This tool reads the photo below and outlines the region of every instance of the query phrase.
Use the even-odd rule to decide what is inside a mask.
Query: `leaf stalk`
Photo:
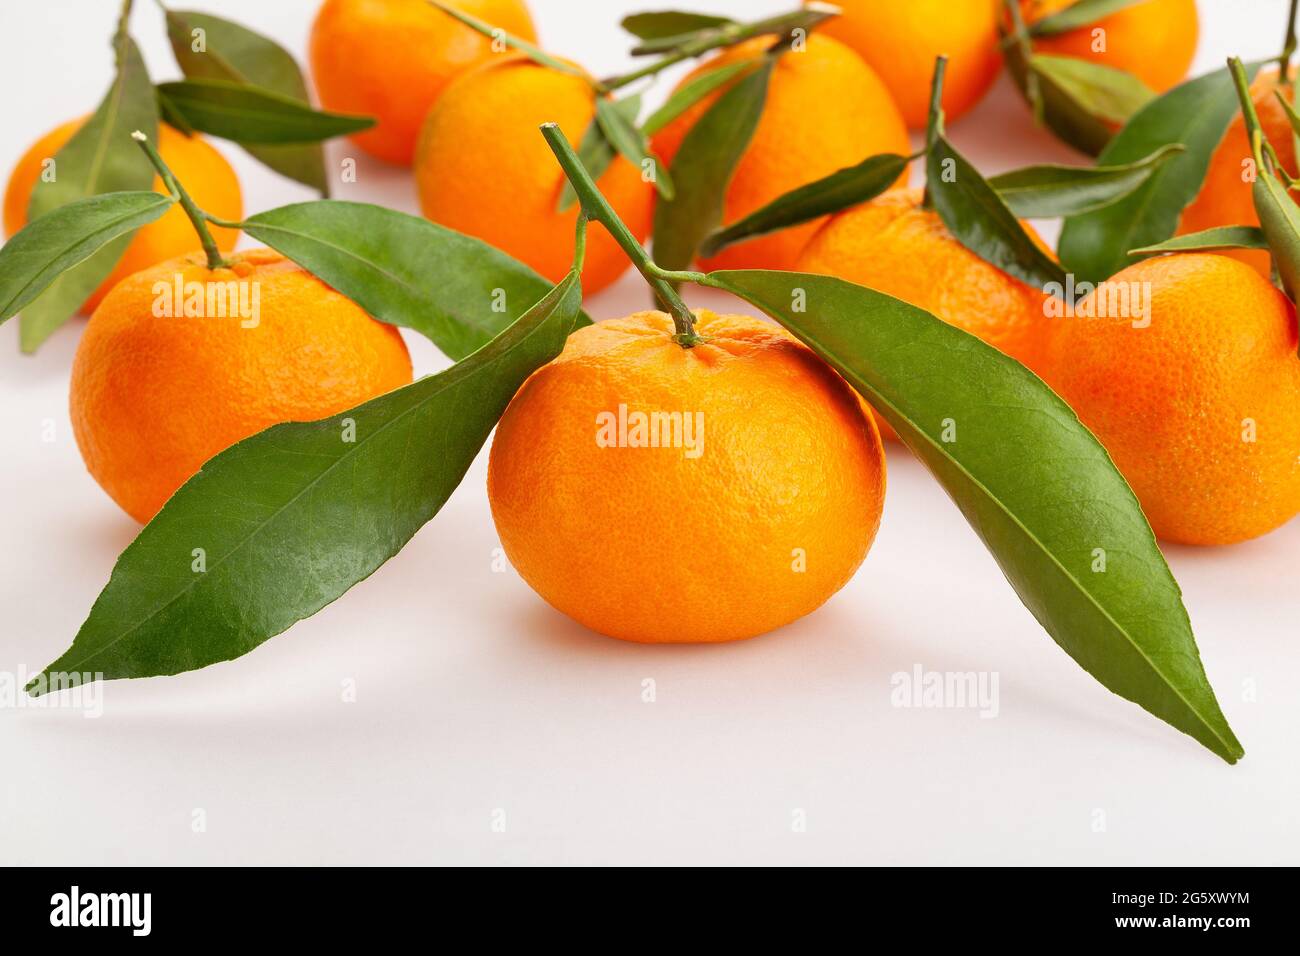
[[[209,218],[196,204],[174,175],[163,159],[144,133],[136,129],[131,135],[146,155],[158,173],[169,192],[180,204],[186,213],[199,237],[210,271],[229,267],[229,263],[224,259],[207,225]]]
[[[574,150],[557,124],[549,123],[541,125],[541,132],[578,196],[585,216],[603,225],[642,275],[672,316],[676,331],[675,340],[686,349],[703,341],[695,331],[695,316],[678,295],[666,273],[655,265],[642,245],[626,226],[596,186]]]

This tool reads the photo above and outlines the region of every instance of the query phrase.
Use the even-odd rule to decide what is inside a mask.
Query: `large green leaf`
[[[497,335],[543,295],[552,285],[525,265],[484,242],[441,227],[422,218],[375,205],[323,199],[282,207],[252,216],[242,225],[247,234],[286,255],[382,321],[420,331],[453,360],[467,356]]]
[[[62,275],[137,228],[161,217],[175,201],[169,196],[147,191],[110,193],[79,200],[60,207],[28,225],[0,248],[0,322],[7,320],[39,296]]]
[[[1130,250],[1130,254],[1136,257],[1171,253],[1204,252],[1244,249],[1270,251],[1270,246],[1261,228],[1252,226],[1224,226],[1177,236],[1157,245]]]
[[[839,170],[823,178],[794,189],[734,223],[711,234],[701,246],[700,255],[708,259],[730,245],[821,218],[874,198],[889,189],[906,170],[910,158],[893,154],[881,154],[869,157],[857,165]]]
[[[187,78],[224,80],[256,86],[291,97],[306,105],[310,102],[307,87],[300,68],[290,53],[274,41],[232,21],[194,11],[175,11],[168,9],[166,13],[167,30],[175,58]],[[323,147],[319,144],[285,145],[249,145],[242,147],[269,168],[328,195],[328,180],[325,173]]]
[[[53,157],[53,179],[38,181],[28,205],[28,222],[33,222],[65,204],[104,193],[149,190],[155,176],[152,166],[130,136],[136,130],[155,138],[157,127],[157,105],[144,62],[134,41],[120,28],[113,41],[117,71],[114,81],[95,112]],[[41,297],[27,304],[20,319],[20,344],[24,351],[32,352],[73,315],[112,271],[131,240],[128,230],[56,278]]]
[[[1161,166],[1183,150],[1180,145],[1170,144],[1138,162],[1112,167],[1103,166],[1083,167],[1048,164],[1025,167],[990,178],[988,182],[1016,216],[1024,218],[1053,218],[1078,214],[1102,208],[1130,194],[1145,182]]]
[[[1154,98],[1155,93],[1137,77],[1125,71],[1076,57],[1035,54],[1030,61],[1030,67],[1044,82],[1057,89],[1090,116],[1103,122],[1123,124]]]
[[[1037,288],[1065,284],[1065,276],[1059,265],[1035,242],[999,195],[971,163],[956,150],[944,135],[938,135],[927,153],[927,190],[936,211],[953,235],[967,248],[997,268]]]
[[[221,79],[193,79],[159,84],[158,89],[193,129],[243,144],[272,145],[315,143],[323,140],[364,130],[374,125],[373,118],[314,110],[295,98],[253,86]]]
[[[973,336],[899,300],[832,277],[756,270],[712,273],[704,284],[736,294],[775,318],[844,376],[891,425],[938,479],[992,553],[1022,601],[1065,651],[1105,686],[1190,735],[1231,763],[1244,753],[1221,712],[1203,669],[1180,593],[1134,495],[1097,440],[1058,396],[1018,363]]]
[[[1113,136],[1113,128],[1097,112],[1093,104],[1077,99],[1077,89],[1073,90],[1057,85],[1050,75],[1044,76],[1029,67],[1033,55],[1027,46],[1013,41],[1006,48],[1005,57],[1009,75],[1035,111],[1036,119],[1042,122],[1062,141],[1091,156],[1098,155]]]
[[[1182,84],[1148,104],[1114,137],[1099,157],[1098,165],[1113,166],[1136,162],[1168,144],[1183,144],[1184,151],[1162,166],[1145,183],[1123,200],[1098,210],[1068,218],[1064,224],[1058,249],[1063,265],[1081,281],[1099,283],[1132,262],[1129,250],[1155,245],[1173,236],[1185,206],[1200,192],[1212,155],[1239,106],[1233,84],[1226,68]],[[1251,77],[1258,68],[1257,64],[1249,68]]]
[[[659,40],[679,37],[683,35],[734,24],[736,22],[726,17],[679,11],[659,11],[628,15],[620,23],[623,29],[642,40]]]
[[[398,552],[450,497],[519,386],[534,370],[557,356],[576,318],[581,295],[577,273],[572,273],[516,322],[480,351],[447,370],[319,422],[278,424],[216,455],[172,497],[123,554],[71,646],[29,686],[30,693],[42,693],[56,674],[97,673],[109,679],[173,674],[236,658],[335,600]]]
[[[665,269],[683,269],[691,264],[705,238],[721,223],[725,194],[740,160],[751,140],[762,114],[774,60],[770,59],[720,96],[687,133],[671,165],[676,197],[672,201],[660,200],[656,205],[653,234],[653,247],[656,262]]]
[[[725,86],[742,73],[753,69],[762,62],[761,56],[737,61],[708,71],[686,82],[672,93],[665,102],[646,119],[642,129],[646,135],[651,136],[663,129],[697,103],[715,91]]]

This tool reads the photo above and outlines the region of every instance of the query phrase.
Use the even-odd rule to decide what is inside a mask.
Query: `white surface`
[[[495,534],[486,503],[483,457],[444,510],[397,558],[332,606],[240,660],[174,678],[105,684],[103,717],[91,721],[69,710],[0,709],[0,863],[1010,863],[1300,863],[1298,732],[1300,725],[1300,645],[1296,638],[1300,521],[1257,542],[1219,550],[1170,549],[1210,677],[1249,756],[1232,769],[1187,738],[1104,690],[1067,658],[1024,610],[975,536],[923,468],[894,449],[884,527],[861,573],[821,611],[776,634],[732,646],[647,648],[598,637],[550,610],[512,573],[491,573]],[[69,365],[83,323],[74,320],[34,358],[17,355],[17,322],[0,329],[0,670],[39,669],[67,646],[136,527],[87,476],[71,436],[65,402]],[[116,5],[94,0],[0,6],[0,84],[5,84],[0,169],[7,170],[38,133],[93,106],[109,76],[108,37]],[[954,127],[953,136],[988,172],[1042,160],[1076,161],[1032,125],[1004,80],[977,112]],[[627,45],[616,25],[621,12],[670,4],[531,0],[546,45],[603,72],[620,68]],[[1201,0],[1204,26],[1198,73],[1231,54],[1269,56],[1278,44],[1285,0]],[[916,666],[943,671],[997,671],[1001,714],[987,721],[971,710],[913,710],[890,707],[890,675]],[[219,12],[278,38],[302,58],[314,1],[227,0]],[[360,182],[339,194],[415,211],[409,177],[336,143],[332,155],[360,155]],[[222,144],[242,175],[249,212],[311,197]],[[133,26],[156,78],[175,76],[155,6],[140,0]],[[643,308],[645,292],[632,274],[587,306],[599,318]],[[713,0],[687,5],[752,17],[791,3]],[[411,338],[419,373],[441,366],[432,348]],[[642,703],[642,679],[656,681],[657,702]],[[356,703],[341,702],[342,681],[355,680]],[[196,809],[206,813],[206,833],[190,826]]]

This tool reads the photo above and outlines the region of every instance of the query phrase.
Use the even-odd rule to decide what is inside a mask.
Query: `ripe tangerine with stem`
[[[181,179],[193,183],[192,194],[198,204],[223,220],[240,220],[243,215],[241,187],[234,170],[220,152],[199,135],[186,136],[165,123],[158,124],[158,152]],[[161,218],[138,229],[114,268],[82,306],[83,313],[90,314],[114,286],[128,276],[164,260],[200,250],[200,242],[183,210],[178,207],[168,210]],[[36,141],[18,161],[9,179],[4,198],[4,226],[7,239],[26,226],[30,198],[46,164],[86,121],[85,116],[57,127]],[[213,226],[210,231],[220,250],[234,249],[239,230]],[[162,179],[156,177],[151,188],[155,191],[165,191]]]
[[[360,307],[278,253],[265,248],[227,255],[219,251],[200,211],[155,151],[146,149],[198,233],[206,254],[186,255],[135,273],[114,287],[90,318],[73,362],[69,400],[74,434],[90,474],[129,515],[144,523],[211,457],[238,441],[279,422],[325,418],[411,381],[410,357],[397,329],[371,319]],[[213,301],[219,285],[227,303],[236,297],[246,308],[209,315],[165,294],[179,288],[186,302]]]
[[[529,376],[498,424],[490,455],[487,491],[506,555],[527,583],[553,606],[601,634],[646,643],[717,642],[748,638],[782,626],[817,608],[846,583],[865,557],[879,525],[885,487],[885,462],[879,435],[850,388],[832,369],[780,327],[749,317],[691,313],[591,182],[557,126],[544,133],[591,215],[605,225],[673,313],[643,312],[573,332],[559,358]],[[644,417],[639,438],[634,436],[636,416]]]

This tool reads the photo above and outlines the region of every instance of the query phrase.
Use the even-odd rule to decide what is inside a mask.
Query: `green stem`
[[[1279,59],[1279,77],[1280,85],[1284,85],[1289,82],[1291,60],[1297,48],[1297,34],[1296,29],[1297,11],[1300,0],[1291,0],[1289,9],[1287,33],[1284,47]]]
[[[607,91],[617,90],[643,78],[655,75],[667,68],[688,59],[693,59],[720,47],[729,47],[756,37],[771,34],[787,34],[797,28],[812,29],[826,20],[839,15],[839,8],[826,4],[813,2],[798,10],[748,23],[730,23],[703,32],[696,38],[683,44],[674,51],[638,70],[604,79],[600,85]]]
[[[541,132],[578,196],[585,215],[604,226],[668,309],[672,317],[676,331],[675,341],[689,349],[701,341],[694,328],[695,316],[680,298],[663,271],[654,264],[641,244],[621,220],[597,187],[557,124],[548,123],[541,126]]]
[[[1033,55],[1032,42],[1022,12],[1019,0],[1005,0],[1005,6],[1012,23],[1012,34],[1010,39],[1016,47],[1024,69],[1025,95],[1029,102],[1036,122],[1040,124],[1043,122],[1044,105],[1038,75],[1030,64]]]
[[[224,259],[207,226],[208,217],[195,203],[176,178],[145,134],[137,130],[131,134],[157,171],[171,195],[177,199],[189,218],[199,238],[207,259],[208,268],[212,270],[226,268],[230,265]]]
[[[1258,174],[1269,174],[1264,160],[1262,126],[1249,89],[1249,81],[1242,62],[1238,57],[1230,57],[1227,62],[1231,75],[1236,86],[1246,128],[1255,161],[1258,167]]]
[[[926,149],[927,155],[943,131],[943,121],[942,98],[947,61],[947,56],[940,55],[936,59],[932,81],[931,98],[926,134]],[[922,208],[927,209],[933,208],[929,181],[927,182],[922,201]]]
[[[580,273],[585,261],[587,238],[588,217],[584,209],[580,209],[576,225],[575,248],[571,267],[573,271]]]

